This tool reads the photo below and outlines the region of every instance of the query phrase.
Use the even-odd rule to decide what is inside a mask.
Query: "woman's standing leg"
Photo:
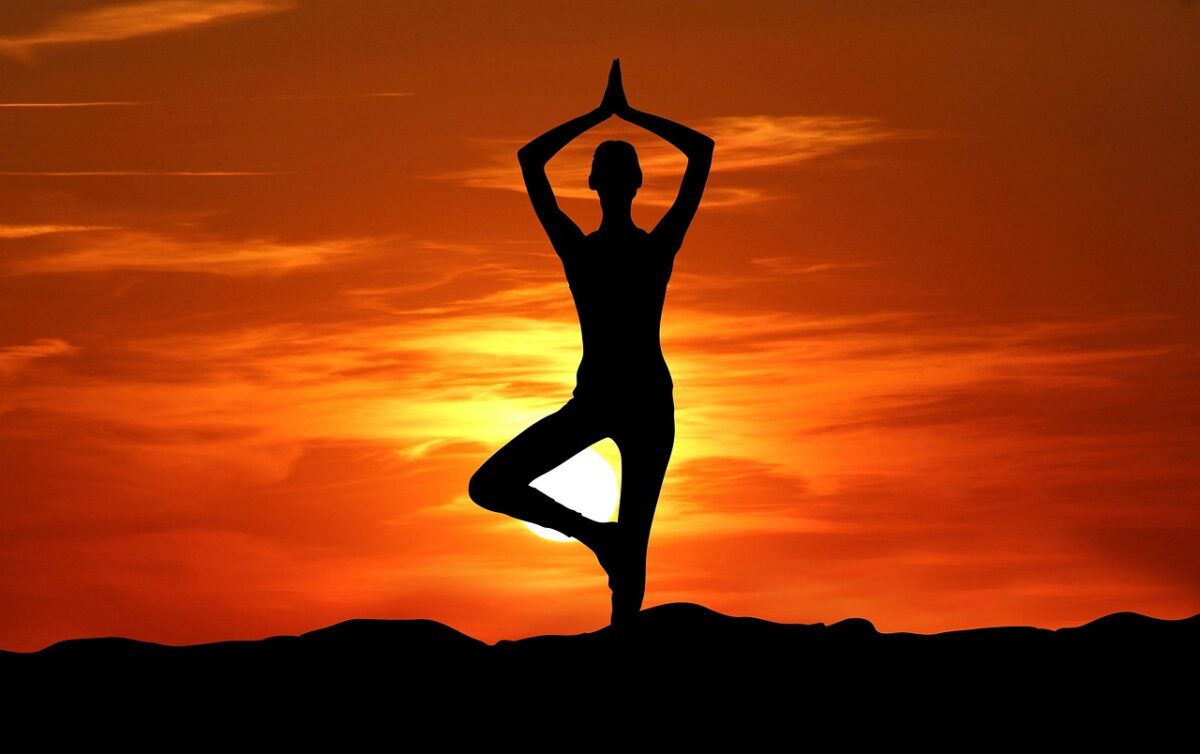
[[[663,482],[673,448],[675,433],[673,400],[669,393],[665,398],[646,402],[625,414],[628,418],[613,438],[620,451],[622,472],[618,525],[622,568],[610,581],[613,587],[613,622],[618,623],[635,615],[640,611],[645,591],[646,568],[649,536]]]
[[[474,502],[484,508],[559,531],[590,545],[599,524],[562,505],[544,493],[530,486],[531,482],[604,437],[601,429],[589,413],[582,410],[576,401],[571,400],[556,412],[534,423],[491,456],[473,475],[469,484],[469,495]]]

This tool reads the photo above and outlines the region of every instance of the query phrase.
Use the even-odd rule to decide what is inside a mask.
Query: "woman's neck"
[[[631,215],[633,196],[628,196],[605,194],[601,194],[600,198],[602,213],[602,219],[598,230],[604,232],[617,232],[628,231],[635,228]]]
[[[601,222],[598,231],[604,233],[622,233],[634,230],[636,226],[629,215],[619,218],[612,218],[606,215]]]

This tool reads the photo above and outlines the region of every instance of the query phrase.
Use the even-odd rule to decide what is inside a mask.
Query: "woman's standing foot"
[[[612,604],[611,621],[614,625],[626,623],[640,611],[645,589],[645,549],[636,547],[618,522],[603,522],[579,539],[594,552],[601,566],[608,575],[608,583],[612,593]]]

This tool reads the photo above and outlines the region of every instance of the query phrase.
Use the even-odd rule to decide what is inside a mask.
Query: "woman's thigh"
[[[480,468],[480,472],[493,478],[515,483],[526,484],[560,465],[578,453],[607,436],[599,421],[601,417],[589,411],[572,398],[560,409],[532,424],[493,454]]]
[[[638,522],[648,528],[672,453],[675,436],[674,405],[670,397],[643,401],[636,413],[625,413],[612,435],[621,453],[621,521]]]

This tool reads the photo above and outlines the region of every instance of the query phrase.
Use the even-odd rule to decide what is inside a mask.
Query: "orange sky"
[[[580,345],[562,270],[520,189],[515,147],[599,102],[610,58],[620,56],[631,104],[699,127],[718,142],[707,195],[675,267],[662,333],[676,385],[678,437],[652,539],[647,605],[687,599],[726,612],[808,623],[864,615],[882,630],[934,631],[992,624],[1071,625],[1124,609],[1175,619],[1200,611],[1200,261],[1200,7],[1186,2],[478,3],[283,0],[15,0],[0,9],[0,648],[30,650],[67,637],[114,634],[177,643],[295,633],[352,617],[435,618],[486,640],[599,628],[609,616],[604,576],[580,545],[552,543],[467,501],[467,477],[499,444],[570,396]],[[550,164],[565,209],[588,231],[600,215],[585,186],[589,148],[617,133],[635,140],[648,176],[634,218],[651,227],[676,189],[684,161],[646,135],[609,122]]]

